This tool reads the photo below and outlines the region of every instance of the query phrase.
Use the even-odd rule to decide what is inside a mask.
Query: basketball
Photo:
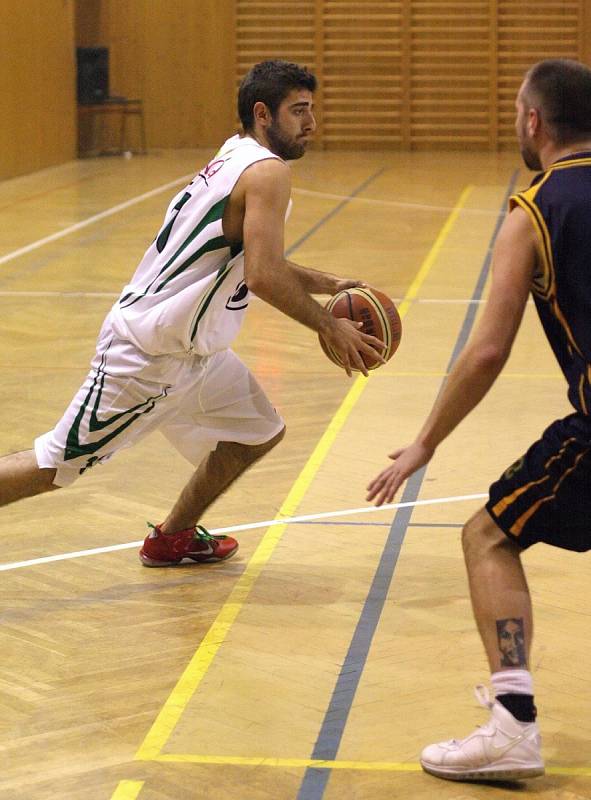
[[[334,316],[338,318],[347,318],[353,321],[363,323],[362,332],[374,336],[384,342],[386,349],[381,353],[386,362],[394,355],[399,345],[402,331],[401,320],[393,301],[384,293],[374,289],[356,287],[339,292],[331,298],[325,307]],[[322,349],[331,361],[341,367],[343,365],[338,355],[319,337]],[[381,362],[364,354],[363,359],[367,369],[372,370],[381,366]]]

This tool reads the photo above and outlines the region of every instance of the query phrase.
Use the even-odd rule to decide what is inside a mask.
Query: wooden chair
[[[143,108],[143,103],[141,99],[131,99],[123,97],[109,97],[100,103],[78,106],[80,133],[84,130],[84,119],[89,119],[89,129],[86,136],[80,134],[79,156],[99,155],[121,155],[127,151],[143,154],[147,153],[147,149]],[[135,116],[139,119],[140,150],[132,151],[128,142],[128,127],[127,123],[130,116]],[[105,140],[105,121],[106,117],[115,117],[118,124],[118,143],[109,145]],[[101,118],[101,129],[99,134],[97,130],[96,121],[97,116]],[[89,147],[84,146],[83,141],[86,137],[89,142]],[[111,133],[113,127],[109,126]]]

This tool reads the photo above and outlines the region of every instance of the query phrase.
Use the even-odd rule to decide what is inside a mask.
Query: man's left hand
[[[333,294],[336,294],[341,291],[354,288],[368,288],[368,284],[364,282],[350,279],[335,278],[335,288]]]

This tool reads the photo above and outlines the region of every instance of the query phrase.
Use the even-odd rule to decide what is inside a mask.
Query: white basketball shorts
[[[256,445],[268,441],[281,431],[284,424],[252,374],[236,355],[228,349],[204,358],[196,355],[150,356],[137,349],[130,342],[116,339],[106,324],[100,334],[96,353],[86,380],[54,429],[36,439],[34,447],[39,468],[56,468],[55,486],[66,487],[88,469],[107,460],[124,447],[129,447],[157,428],[186,459],[196,466],[222,441]]]

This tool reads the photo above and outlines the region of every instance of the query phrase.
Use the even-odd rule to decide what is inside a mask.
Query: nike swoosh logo
[[[524,741],[526,736],[522,735],[516,737],[509,742],[505,745],[501,746],[496,746],[491,743],[488,748],[491,756],[495,758],[499,758],[501,757],[516,745]]]
[[[193,552],[185,554],[188,556],[196,555],[194,556],[206,556],[214,553],[214,550],[210,543],[207,544],[207,549],[203,549]]]

